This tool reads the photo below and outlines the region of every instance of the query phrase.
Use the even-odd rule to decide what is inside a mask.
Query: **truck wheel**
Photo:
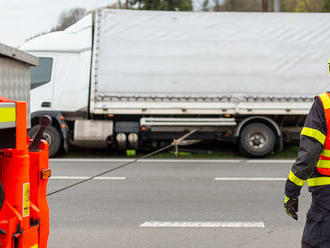
[[[252,123],[245,126],[241,134],[239,141],[239,146],[240,152],[244,155],[251,157],[263,157],[269,155],[273,149],[275,145],[276,140],[275,135],[272,129],[266,125],[261,123]]]
[[[52,126],[50,126],[44,131],[43,138],[43,139],[47,141],[49,145],[49,157],[53,157],[59,152],[61,145],[61,138],[59,133],[57,129]],[[37,126],[33,126],[28,132],[28,136],[33,139],[38,131],[40,127],[39,125],[35,125]]]

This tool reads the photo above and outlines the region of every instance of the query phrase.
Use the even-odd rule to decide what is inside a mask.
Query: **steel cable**
[[[85,179],[83,179],[77,182],[67,186],[54,191],[47,194],[47,196],[50,196],[66,190],[79,185],[85,183],[98,177],[100,177],[104,175],[109,173],[127,166],[137,162],[140,160],[146,159],[152,156],[168,149],[172,147],[172,146],[176,146],[180,144],[181,140],[182,141],[197,131],[199,129],[195,129],[184,135],[178,139],[174,139],[174,141],[170,144],[150,153],[145,155],[141,157],[125,163],[121,165],[90,177]]]

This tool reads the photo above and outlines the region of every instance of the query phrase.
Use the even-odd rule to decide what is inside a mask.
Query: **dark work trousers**
[[[303,234],[302,241],[302,248],[330,248],[330,185],[325,185],[327,186],[322,186],[310,188],[310,192],[312,193],[312,203],[310,208],[307,214],[307,218]]]

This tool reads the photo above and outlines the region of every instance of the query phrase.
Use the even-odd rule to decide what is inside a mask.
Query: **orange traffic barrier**
[[[3,205],[0,211],[0,248],[46,248],[49,234],[49,210],[46,196],[47,184],[50,173],[48,166],[48,145],[45,141],[40,143],[38,151],[29,152],[29,146],[30,142],[27,137],[26,102],[14,102],[16,117],[12,117],[16,123],[15,128],[9,128],[5,139],[14,139],[8,142],[13,147],[4,148],[0,149],[0,181],[4,189],[5,197]],[[6,99],[0,99],[0,103],[11,102]],[[1,133],[0,134],[0,141],[2,140]],[[8,114],[11,111],[6,110]],[[8,133],[12,134],[8,137]]]

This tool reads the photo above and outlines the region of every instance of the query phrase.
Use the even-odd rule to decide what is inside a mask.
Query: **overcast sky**
[[[58,18],[62,11],[77,7],[82,7],[90,10],[112,4],[117,2],[117,0],[0,0],[0,43],[4,43],[11,46],[18,47],[28,38],[37,34],[48,31],[57,24]],[[204,0],[193,0],[195,9],[198,9],[203,1]]]
[[[114,3],[117,0],[0,0],[0,43],[4,43],[8,45],[16,47],[22,44],[25,40],[25,39],[41,32],[48,31],[54,26],[56,25],[59,14],[64,10],[76,7],[82,7],[88,9],[88,10]]]

